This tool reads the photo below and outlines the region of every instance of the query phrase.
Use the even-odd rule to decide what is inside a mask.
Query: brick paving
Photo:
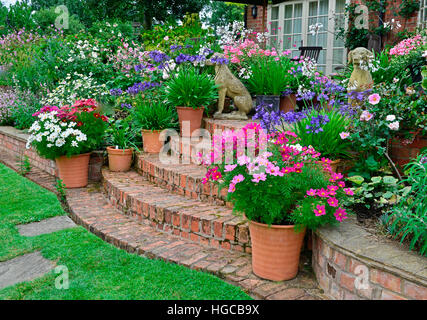
[[[288,281],[276,282],[261,279],[252,273],[251,260],[250,254],[233,250],[226,250],[208,245],[204,241],[195,242],[153,227],[153,223],[148,219],[125,214],[108,201],[102,192],[103,187],[99,184],[91,184],[87,188],[67,190],[67,201],[70,214],[73,220],[104,240],[123,250],[153,259],[159,259],[216,275],[228,282],[241,288],[256,299],[307,300],[316,300],[327,299],[319,288],[312,272],[309,267],[310,261],[308,256],[302,254],[299,273],[296,278]],[[32,168],[30,172],[25,177],[54,192],[55,177],[37,168]],[[17,166],[13,158],[2,155],[0,161],[17,171]],[[142,185],[149,183],[139,178]],[[125,174],[131,176],[137,174],[130,172]],[[122,199],[127,199],[131,192]],[[128,192],[133,188],[128,186]]]

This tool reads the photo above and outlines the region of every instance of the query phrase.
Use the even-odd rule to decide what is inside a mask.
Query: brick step
[[[173,193],[187,197],[187,198],[218,205],[225,205],[229,208],[232,208],[231,203],[226,203],[226,189],[219,191],[218,186],[210,181],[206,184],[202,184],[202,180],[205,176],[206,172],[206,168],[202,166],[193,164],[182,164],[174,165],[162,163],[157,154],[143,154],[137,156],[136,169],[147,180],[172,192]]]
[[[214,134],[215,130],[219,130],[223,131],[230,130],[235,131],[242,128],[249,123],[256,122],[258,122],[258,120],[221,120],[210,118],[204,118],[203,121],[204,128],[212,135]]]
[[[240,287],[253,297],[257,299],[280,300],[316,300],[325,299],[311,273],[305,271],[302,267],[297,277],[289,281],[273,282],[259,278],[252,273],[251,258],[250,254],[233,251],[226,251],[190,241],[155,229],[150,224],[148,220],[137,221],[130,217],[121,213],[110,204],[101,193],[96,191],[96,186],[90,186],[83,189],[71,189],[67,191],[67,200],[71,213],[72,218],[79,224],[83,226],[104,240],[123,250],[153,259],[160,259],[164,261],[178,264],[189,268],[206,272],[213,274],[232,284]]]
[[[148,220],[152,226],[161,231],[178,236],[182,238],[213,247],[242,252],[251,252],[248,224],[245,220],[232,214],[232,210],[226,207],[211,204],[172,193],[143,179],[137,172],[132,171],[124,173],[112,172],[105,168],[102,171],[104,182],[104,190],[108,198],[113,205],[124,213],[141,221]]]

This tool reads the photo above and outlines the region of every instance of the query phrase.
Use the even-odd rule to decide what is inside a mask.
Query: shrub
[[[56,7],[52,7],[50,8],[42,9],[34,13],[33,16],[35,23],[39,26],[41,30],[45,32],[51,30],[55,26],[55,22],[59,14],[55,13]],[[76,15],[69,15],[68,27],[60,30],[65,34],[75,34],[79,32],[84,32],[85,28]]]
[[[177,124],[177,116],[176,111],[172,108],[166,105],[162,102],[150,99],[150,101],[144,101],[140,104],[133,108],[131,112],[131,117],[135,126],[140,129],[147,130],[162,130],[170,128],[176,128]]]

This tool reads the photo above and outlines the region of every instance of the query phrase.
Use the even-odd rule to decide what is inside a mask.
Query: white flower
[[[390,129],[395,131],[399,130],[399,122],[397,121],[390,123],[388,126]]]
[[[76,141],[72,141],[71,146],[74,147],[78,147],[78,143]]]
[[[388,115],[386,118],[387,121],[394,121],[396,119],[395,115]]]

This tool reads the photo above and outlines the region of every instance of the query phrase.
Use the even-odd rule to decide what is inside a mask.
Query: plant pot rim
[[[252,224],[262,227],[266,228],[279,229],[290,229],[295,227],[295,225],[270,225],[258,222],[251,220],[248,219],[251,225]],[[305,229],[306,227],[302,228]]]
[[[69,157],[67,155],[63,155],[55,158],[56,159],[64,158],[64,157],[69,159],[73,157],[80,157],[89,155],[93,152],[89,152],[80,154],[72,155]]]
[[[157,133],[162,131],[166,129],[141,129],[141,131],[146,133],[151,132],[155,132]]]
[[[176,106],[177,109],[191,109],[195,110],[206,109],[204,108],[206,107],[202,106],[196,108],[183,106]]]
[[[120,151],[129,152],[133,152],[134,149],[133,148],[125,149],[117,149],[113,146],[108,146],[107,149],[107,151]]]

